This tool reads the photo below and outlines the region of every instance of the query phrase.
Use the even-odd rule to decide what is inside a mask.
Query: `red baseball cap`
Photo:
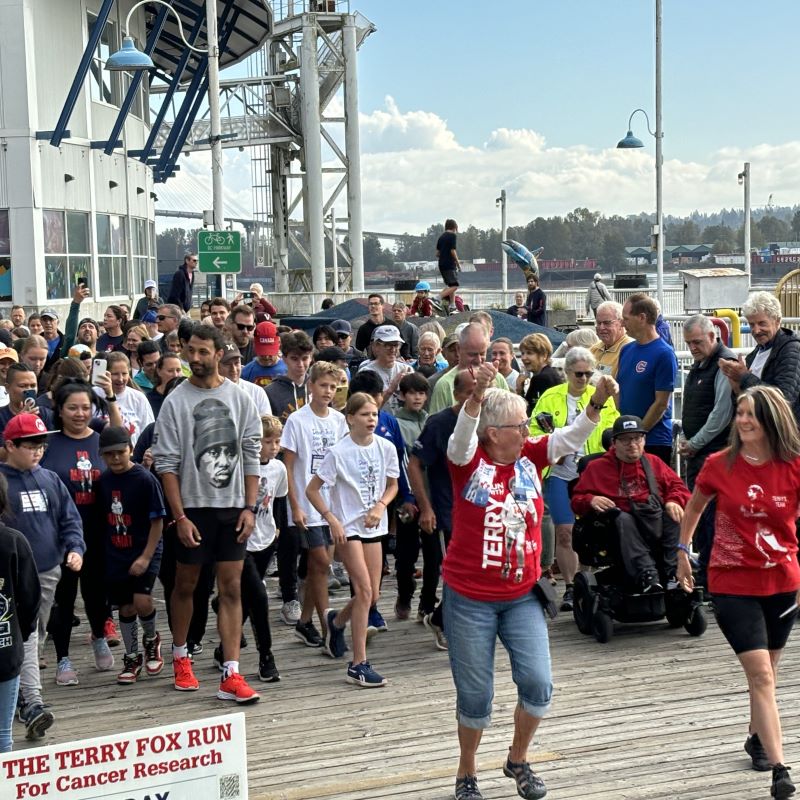
[[[275,324],[269,321],[259,322],[255,329],[254,338],[254,351],[257,356],[267,356],[278,355],[280,348],[280,341],[277,335],[277,328]]]
[[[6,426],[3,432],[3,439],[12,441],[20,439],[34,438],[38,438],[49,435],[58,431],[49,431],[42,420],[37,414],[29,413],[21,413],[12,417]]]

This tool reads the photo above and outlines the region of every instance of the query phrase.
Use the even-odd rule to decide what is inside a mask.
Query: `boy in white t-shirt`
[[[309,403],[287,417],[281,441],[288,476],[289,526],[288,535],[299,536],[301,545],[307,552],[307,574],[301,615],[295,626],[295,636],[309,647],[322,647],[323,641],[312,620],[315,607],[321,624],[325,628],[325,613],[328,603],[328,576],[333,548],[333,542],[328,524],[306,498],[306,488],[330,448],[346,435],[347,427],[344,416],[330,406],[340,380],[340,369],[331,363],[321,361],[312,365],[307,386],[310,397]]]
[[[264,414],[261,418],[262,431],[259,482],[256,506],[257,510],[254,531],[248,539],[241,579],[241,593],[243,617],[243,625],[249,616],[259,655],[258,678],[263,682],[273,683],[281,680],[272,652],[272,638],[269,620],[269,604],[264,579],[269,563],[275,552],[278,538],[281,532],[286,530],[288,481],[286,467],[276,457],[280,451],[283,426],[277,417]],[[221,670],[224,664],[224,655],[220,646],[214,650],[214,661]]]

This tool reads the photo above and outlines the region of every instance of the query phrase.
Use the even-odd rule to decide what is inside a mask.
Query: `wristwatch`
[[[249,510],[255,515],[257,515],[259,506],[257,505],[259,504],[254,504],[252,505],[246,506],[247,510]]]

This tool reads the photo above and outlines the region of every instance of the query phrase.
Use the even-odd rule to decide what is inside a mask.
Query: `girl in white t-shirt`
[[[347,681],[363,688],[385,686],[386,680],[374,670],[366,659],[366,636],[369,608],[379,599],[382,565],[381,538],[388,533],[387,506],[397,494],[399,467],[396,450],[387,440],[373,435],[378,419],[378,409],[373,398],[364,393],[356,393],[349,398],[344,412],[351,433],[330,449],[307,487],[306,496],[329,525],[333,541],[338,546],[349,574],[354,596],[338,613],[334,610],[328,611],[324,647],[330,656],[340,658],[346,651],[344,632],[348,619],[351,623],[353,658],[347,668]],[[325,500],[321,490],[324,485],[330,487],[329,502]]]

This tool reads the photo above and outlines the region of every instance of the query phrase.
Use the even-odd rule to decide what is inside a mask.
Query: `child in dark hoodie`
[[[280,345],[282,354],[282,360],[286,367],[286,373],[273,379],[266,389],[272,412],[284,425],[289,415],[307,403],[306,377],[312,358],[313,344],[309,336],[301,331],[292,331],[281,335]]]
[[[0,469],[8,484],[9,502],[6,519],[25,536],[32,549],[41,588],[39,612],[37,627],[25,643],[20,685],[22,700],[19,717],[26,727],[26,738],[33,740],[42,738],[45,732],[53,723],[53,713],[44,708],[38,658],[38,640],[50,615],[55,589],[60,576],[62,561],[70,569],[79,572],[85,550],[80,515],[66,488],[56,473],[38,466],[50,433],[38,415],[23,413],[13,417],[6,426],[4,434],[7,460]]]
[[[27,539],[18,531],[0,524],[0,635],[0,753],[11,751],[13,746],[12,729],[24,652],[24,643],[35,629],[40,597],[40,587],[33,553]],[[0,475],[0,515],[4,514],[8,506],[7,482]]]

